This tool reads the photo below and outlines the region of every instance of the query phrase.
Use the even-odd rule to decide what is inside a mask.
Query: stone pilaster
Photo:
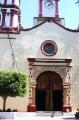
[[[27,107],[27,111],[30,112],[35,112],[36,111],[35,98],[35,93],[36,83],[34,79],[33,81],[32,72],[32,66],[30,66],[29,69],[29,103]]]
[[[72,111],[72,109],[70,101],[70,94],[71,86],[70,82],[71,84],[70,77],[70,68],[66,68],[66,72],[67,74],[65,79],[63,83],[63,110],[64,112],[68,111]]]
[[[68,87],[69,85],[65,83],[63,85],[63,105],[67,105],[68,103]]]

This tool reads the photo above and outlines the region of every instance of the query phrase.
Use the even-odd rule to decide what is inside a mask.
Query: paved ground
[[[61,112],[50,112],[50,113],[49,112],[36,112],[36,113],[28,113],[28,112],[16,112],[16,113],[13,113],[13,115],[12,116],[13,118],[11,118],[11,116],[9,116],[9,118],[6,119],[0,118],[0,120],[77,120],[75,119],[75,116],[73,112],[70,112],[70,113],[61,113]],[[4,117],[4,118],[6,118]],[[5,115],[4,115],[5,116]],[[10,118],[10,119],[9,119]]]

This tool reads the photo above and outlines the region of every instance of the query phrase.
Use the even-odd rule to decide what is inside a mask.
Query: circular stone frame
[[[57,52],[58,51],[58,47],[57,44],[53,41],[52,40],[47,40],[45,41],[41,44],[41,50],[43,54],[47,56],[52,56],[55,55]],[[51,45],[52,49],[51,51],[48,51],[48,52],[51,52],[51,53],[47,53],[47,51],[45,51],[45,46],[47,47],[46,45]],[[49,48],[46,48],[46,49],[49,49]],[[49,47],[49,46],[48,47]]]

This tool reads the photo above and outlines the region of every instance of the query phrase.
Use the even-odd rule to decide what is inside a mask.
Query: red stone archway
[[[72,109],[72,107],[70,101],[70,97],[71,83],[70,70],[72,66],[71,65],[71,61],[73,60],[69,59],[51,59],[35,58],[28,58],[29,66],[29,100],[27,108],[28,113],[29,112],[33,112],[37,111],[36,107],[37,103],[36,102],[36,98],[37,92],[39,92],[39,89],[36,91],[38,87],[37,88],[39,81],[38,83],[39,79],[38,79],[41,75],[45,74],[45,72],[50,72],[50,74],[55,74],[52,76],[56,76],[54,77],[58,78],[56,87],[57,89],[59,84],[61,86],[58,88],[62,88],[63,89],[58,89],[61,91],[62,99],[64,101],[60,102],[61,103],[63,102],[63,104],[61,108],[63,109],[61,110],[65,112],[67,111],[71,111]],[[44,86],[41,83],[42,88],[40,91],[40,94],[44,94],[43,95],[47,93],[46,90],[48,89],[43,89]],[[57,108],[53,109],[52,105],[54,104],[50,105],[50,110],[56,110],[54,109],[58,110],[60,108]],[[46,107],[44,108],[45,110],[49,109],[47,105],[50,102],[47,102],[45,103]],[[57,95],[56,91],[54,91],[54,95],[55,97],[53,97],[53,98],[57,97],[55,95],[56,93]],[[52,95],[52,93],[51,95],[49,91],[48,94],[50,94],[50,96]],[[44,75],[46,76],[48,74]],[[58,82],[59,80],[60,82],[60,83]],[[52,101],[51,99],[50,103]],[[50,81],[52,81],[51,79]],[[56,77],[57,76],[59,77]],[[41,91],[42,90],[42,93]]]

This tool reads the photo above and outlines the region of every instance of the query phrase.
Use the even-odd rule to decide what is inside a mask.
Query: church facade
[[[79,91],[78,93],[79,87],[79,75],[78,71],[79,67],[79,45],[78,47],[79,41],[79,31],[77,30],[72,30],[65,28],[64,24],[64,20],[63,18],[59,18],[58,9],[58,0],[53,1],[51,0],[39,0],[39,17],[35,17],[34,20],[34,27],[27,29],[23,29],[20,31],[20,25],[19,13],[18,11],[17,18],[17,24],[19,21],[19,24],[14,25],[12,30],[13,21],[9,26],[5,26],[5,23],[2,17],[2,21],[3,21],[1,25],[0,36],[0,70],[17,70],[17,67],[15,63],[14,54],[17,62],[18,67],[19,71],[21,71],[27,73],[28,77],[28,94],[27,96],[22,98],[18,97],[14,98],[8,98],[6,106],[8,108],[14,109],[15,108],[19,111],[27,111],[31,112],[36,111],[64,111],[64,112],[68,111],[72,111],[76,110],[77,106],[79,105],[78,100],[79,102]],[[18,7],[13,7],[19,5],[17,4],[12,6],[8,5],[14,10],[18,9],[19,11]],[[2,100],[0,97],[1,105],[0,103],[0,108],[2,108]],[[14,53],[13,55],[10,44],[12,46]],[[3,0],[1,4],[4,4],[5,0]],[[12,19],[14,20],[14,14],[13,16],[10,20]],[[9,14],[11,18],[11,15],[16,13]],[[2,8],[4,12],[4,5]],[[6,8],[8,8],[7,5]],[[53,13],[52,11],[53,8]]]

